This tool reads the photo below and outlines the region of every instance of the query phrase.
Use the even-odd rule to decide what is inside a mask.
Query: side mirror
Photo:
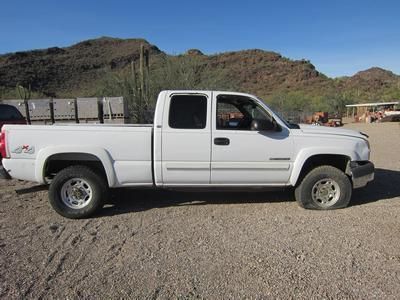
[[[251,123],[251,130],[258,131],[280,131],[282,130],[280,125],[275,122],[277,121],[274,120],[272,121],[260,119],[254,119]]]

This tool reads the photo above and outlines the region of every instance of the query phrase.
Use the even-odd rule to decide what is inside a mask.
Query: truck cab
[[[154,131],[155,145],[154,149],[156,185],[161,186],[208,186],[212,185],[225,186],[282,186],[287,185],[293,165],[294,145],[290,129],[256,97],[249,95],[236,93],[197,91],[189,92],[165,91],[160,94],[156,114]]]

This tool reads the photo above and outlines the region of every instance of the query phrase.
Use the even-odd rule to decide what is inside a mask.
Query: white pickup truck
[[[42,126],[5,125],[1,131],[0,150],[3,160],[2,177],[33,181],[43,184],[50,184],[49,197],[52,207],[60,214],[69,218],[82,218],[90,216],[103,206],[109,188],[126,187],[183,188],[225,188],[295,187],[295,198],[301,207],[322,210],[347,207],[353,188],[363,187],[374,178],[374,165],[369,161],[370,147],[366,135],[352,130],[292,124],[284,120],[257,97],[243,93],[208,91],[177,91],[163,91],[159,94],[154,117],[154,125],[64,125]]]

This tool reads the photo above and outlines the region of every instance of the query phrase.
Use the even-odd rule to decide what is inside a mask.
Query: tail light
[[[2,128],[0,135],[0,153],[2,158],[9,158],[7,154],[6,139],[6,132],[4,128]]]

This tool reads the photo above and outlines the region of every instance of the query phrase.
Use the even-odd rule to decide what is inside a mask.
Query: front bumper
[[[0,179],[11,179],[10,175],[8,173],[1,164],[0,167]]]
[[[373,163],[368,161],[354,161],[350,163],[350,170],[353,184],[353,188],[360,188],[365,186],[371,181],[374,179],[374,172],[375,168]]]

